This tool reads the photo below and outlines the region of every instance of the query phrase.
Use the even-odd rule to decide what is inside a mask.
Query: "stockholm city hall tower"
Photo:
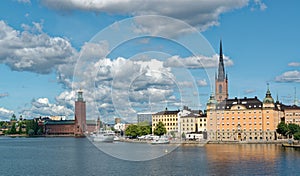
[[[223,57],[222,46],[222,40],[220,40],[220,48],[219,59],[218,72],[215,77],[215,97],[218,103],[219,103],[228,98],[228,78],[226,73],[225,75],[225,70]]]

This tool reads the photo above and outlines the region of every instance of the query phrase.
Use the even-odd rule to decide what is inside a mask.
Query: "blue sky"
[[[298,92],[296,97],[299,101],[300,66],[299,33],[299,2],[295,0],[289,2],[260,0],[178,1],[149,1],[145,0],[138,2],[111,1],[84,3],[86,1],[68,0],[64,1],[52,0],[13,0],[11,1],[1,1],[0,12],[0,119],[4,120],[9,119],[13,113],[30,118],[38,116],[65,115],[72,119],[74,107],[75,93],[79,88],[83,88],[88,107],[88,118],[92,119],[100,116],[109,121],[114,117],[121,117],[130,121],[135,121],[134,113],[142,111],[159,111],[167,107],[174,109],[187,105],[193,108],[205,109],[205,104],[211,92],[216,65],[220,39],[222,38],[223,50],[226,60],[226,69],[229,79],[229,97],[252,97],[257,96],[262,100],[265,95],[268,82],[274,99],[278,95],[279,100],[286,104],[293,104],[295,87]]]

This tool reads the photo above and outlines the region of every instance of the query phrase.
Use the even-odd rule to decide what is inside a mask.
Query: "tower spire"
[[[220,40],[220,47],[219,60],[218,75],[218,79],[219,81],[223,81],[225,78],[225,73],[224,64],[223,57],[222,44],[222,40]]]

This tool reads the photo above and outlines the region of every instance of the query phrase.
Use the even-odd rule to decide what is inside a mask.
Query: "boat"
[[[94,142],[113,142],[114,140],[115,134],[114,132],[110,130],[106,130],[100,129],[97,133],[92,135],[91,137],[92,137]]]
[[[166,137],[162,137],[154,139],[151,141],[151,144],[169,144],[170,142],[170,140]]]
[[[288,144],[284,143],[283,142],[282,147],[287,147],[296,148],[300,148],[300,145],[292,144]]]
[[[116,141],[120,141],[120,138],[118,136],[114,136],[114,139],[112,140]]]

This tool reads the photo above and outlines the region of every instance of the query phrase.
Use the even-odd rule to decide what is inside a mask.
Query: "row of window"
[[[251,114],[253,112],[255,114],[258,112],[259,114],[263,113],[261,111],[248,111],[248,114]],[[223,112],[217,112],[217,114],[224,114],[224,110]],[[231,111],[231,113],[231,114],[235,114],[235,111]],[[227,111],[226,114],[229,114],[230,112],[230,111]],[[242,112],[238,111],[237,114],[240,114]],[[243,114],[246,114],[246,111],[243,111]],[[266,113],[269,113],[269,111],[266,111]],[[212,115],[212,112],[209,113]]]
[[[156,118],[162,118],[165,117],[163,118],[168,117],[177,117],[177,114],[173,115],[156,115],[151,117]]]
[[[300,113],[296,113],[295,112],[291,113],[286,113],[286,116],[300,116]]]
[[[179,119],[175,118],[169,119],[170,118],[164,119],[166,118],[162,119],[157,119],[153,118],[154,123],[156,121],[177,121]]]
[[[262,132],[262,129],[261,128],[258,130],[256,128],[253,130],[254,132],[259,131]],[[217,132],[221,132],[220,131],[224,132],[225,130],[223,127],[222,130],[218,129],[217,128]],[[250,136],[251,134],[252,128],[251,130],[251,127],[248,131],[250,132]],[[245,127],[243,130],[243,132],[246,132],[247,131]],[[228,127],[226,131],[229,132],[230,132],[230,130]],[[266,135],[269,131],[271,130],[267,129],[268,132],[266,132]],[[235,132],[235,129],[232,129],[233,132]]]
[[[228,127],[230,124],[229,122],[226,123]],[[248,122],[249,125],[252,125],[252,122]],[[255,123],[254,121],[253,125],[257,125],[256,121]],[[246,125],[248,123],[244,122],[243,125]],[[262,122],[259,122],[259,125],[262,125]],[[265,123],[268,125],[271,123],[267,122]],[[223,126],[226,124],[223,122],[222,125]],[[232,121],[232,125],[235,125],[234,121],[233,123]],[[218,122],[217,125],[220,125],[220,122]],[[236,124],[240,124],[240,122],[239,122]],[[211,127],[213,125],[211,122]]]

